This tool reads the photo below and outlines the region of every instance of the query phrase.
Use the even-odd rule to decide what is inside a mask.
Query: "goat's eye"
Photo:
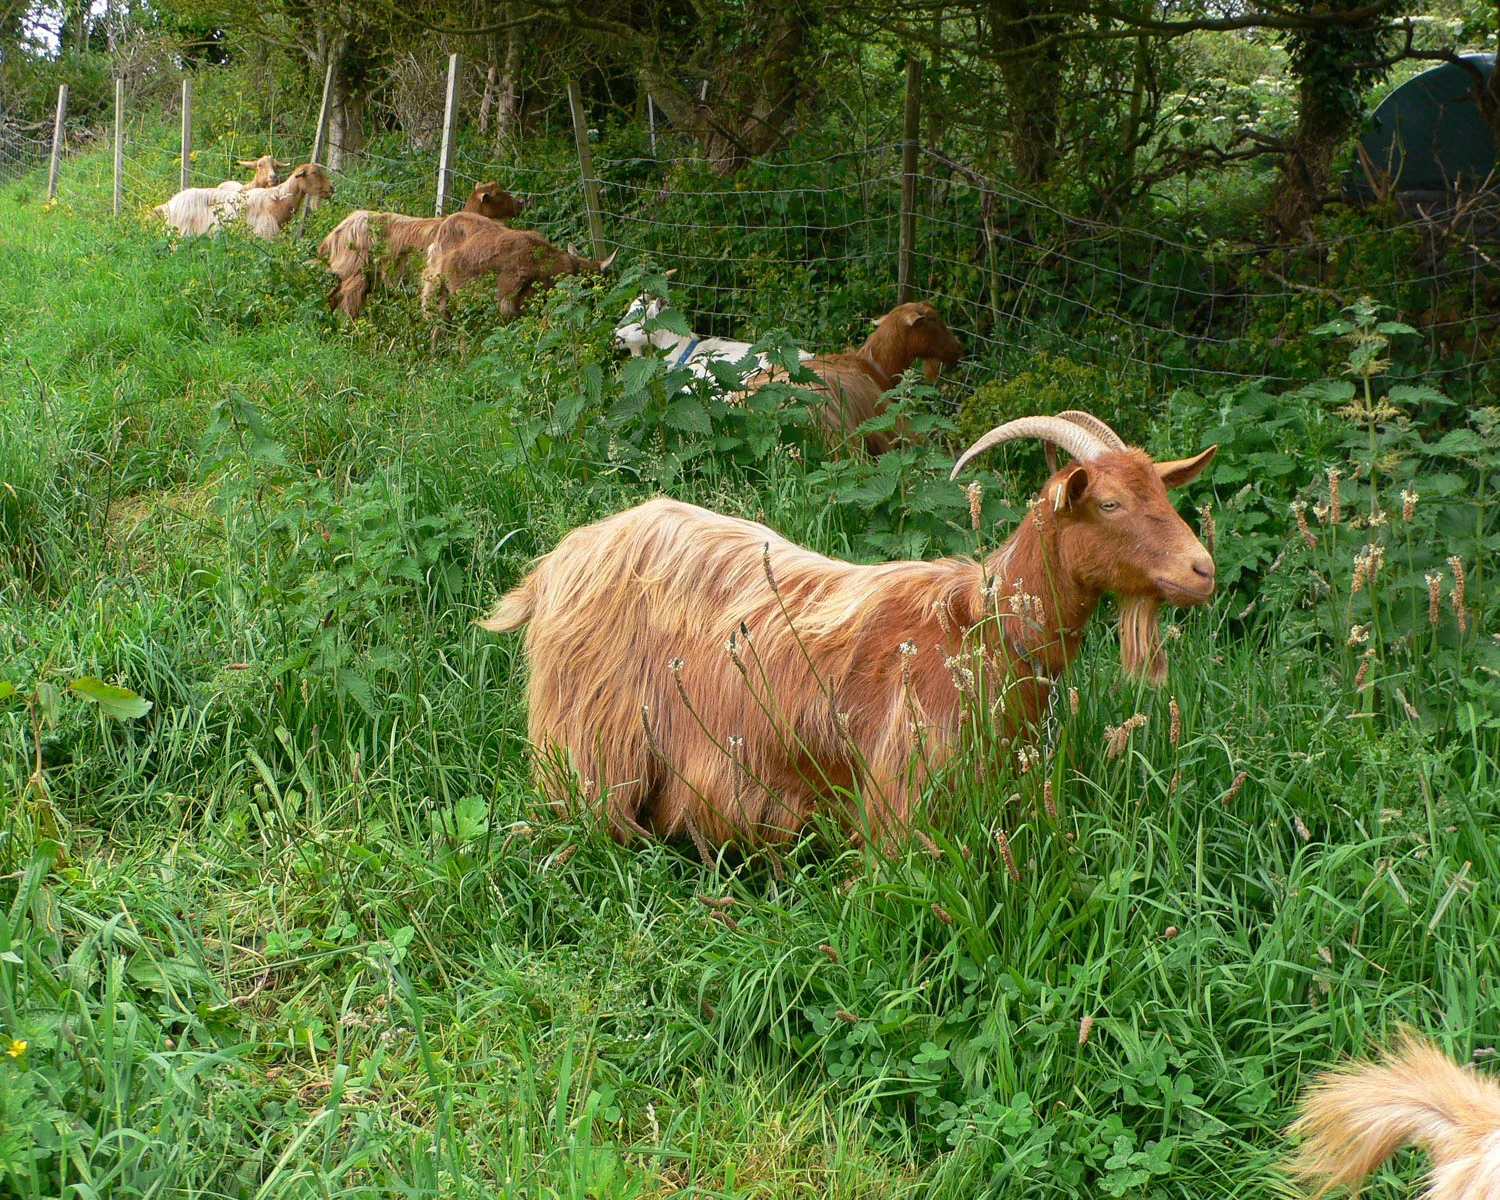
[[[1099,502],[1099,508],[1101,512],[1111,513],[1117,511],[1120,507],[1119,502],[1111,500],[1107,500]]]

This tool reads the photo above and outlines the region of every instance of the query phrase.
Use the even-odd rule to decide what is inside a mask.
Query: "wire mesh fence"
[[[50,130],[40,125],[28,125],[7,121],[0,117],[0,182],[6,182],[47,166],[51,150]]]
[[[1171,386],[1299,377],[1283,344],[1365,292],[1419,326],[1422,349],[1409,368],[1470,391],[1487,384],[1500,294],[1500,217],[1493,202],[1472,200],[1434,210],[1376,212],[1315,244],[1277,250],[1196,231],[1190,221],[1159,229],[1079,217],[938,147],[922,151],[916,173],[912,276],[916,297],[931,300],[968,346],[971,379],[1044,348]],[[604,139],[593,152],[606,240],[625,263],[648,259],[673,273],[672,298],[697,333],[753,339],[777,328],[789,328],[815,349],[827,350],[859,334],[847,314],[877,317],[896,303],[903,174],[900,142],[754,161],[723,178],[684,139],[662,136],[652,154],[643,140]],[[453,147],[450,209],[460,207],[473,185],[491,180],[529,200],[522,222],[557,242],[587,246],[589,229],[577,160],[553,142],[522,155],[493,153],[472,132]],[[440,147],[430,143],[414,151],[395,133],[378,139],[334,173],[338,211],[364,207],[426,215],[432,213]],[[129,115],[121,164],[123,211],[159,204],[177,190],[181,147],[158,115]],[[194,185],[249,176],[237,161],[247,140],[242,134],[196,149],[189,166]],[[45,165],[49,145],[44,135],[0,129],[0,180]]]

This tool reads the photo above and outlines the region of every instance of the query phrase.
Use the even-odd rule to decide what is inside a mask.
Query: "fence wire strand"
[[[1353,257],[1364,263],[1365,288],[1403,314],[1423,303],[1431,376],[1472,375],[1481,352],[1485,297],[1497,288],[1495,256],[1486,251],[1500,218],[1454,225],[1447,233],[1420,217],[1323,238],[1315,248],[1322,261],[1307,283],[1288,278],[1265,248],[1079,217],[939,150],[927,149],[919,160],[912,278],[918,297],[932,301],[969,348],[971,382],[1040,348],[1179,383],[1293,378],[1273,365],[1277,330],[1312,306],[1328,316],[1352,299],[1324,278],[1322,265]],[[823,330],[852,308],[876,318],[895,303],[902,183],[901,144],[889,141],[859,149],[752,162],[723,179],[694,151],[593,156],[607,240],[626,263],[648,258],[662,269],[675,268],[671,296],[697,332],[753,339],[777,327]],[[588,225],[576,159],[508,163],[460,140],[452,157],[451,205],[458,208],[476,184],[493,181],[530,201],[520,222],[556,240],[588,244]],[[363,149],[345,169],[335,170],[335,204],[430,214],[439,147],[400,148],[395,134]],[[159,204],[177,190],[181,154],[149,116],[132,116],[126,127],[121,184],[126,209]],[[46,167],[50,139],[0,125],[0,181]],[[189,175],[197,186],[242,177],[230,139],[194,153]],[[1453,297],[1468,271],[1469,312],[1437,312],[1439,296]],[[662,134],[659,147],[684,145]],[[1466,339],[1467,361],[1453,352]]]

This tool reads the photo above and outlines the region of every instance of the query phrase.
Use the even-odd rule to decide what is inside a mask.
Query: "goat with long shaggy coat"
[[[494,274],[498,311],[504,319],[514,318],[531,296],[552,286],[559,277],[572,274],[597,274],[607,269],[616,257],[613,253],[600,262],[580,255],[572,245],[561,251],[534,230],[513,230],[473,213],[457,213],[444,218],[428,250],[427,263],[423,273],[422,304],[424,312],[441,319],[446,313],[447,299],[473,280]],[[439,330],[433,325],[434,343]]]
[[[929,383],[935,382],[941,366],[957,364],[963,349],[929,302],[910,302],[898,306],[879,320],[871,334],[859,348],[809,358],[801,364],[818,378],[803,387],[826,398],[820,409],[820,419],[830,440],[845,442],[859,425],[883,412],[887,406],[886,394],[916,359],[924,360],[924,373]],[[891,434],[881,431],[864,435],[864,446],[871,455],[885,452],[894,443]],[[772,380],[787,381],[787,373],[780,368],[755,374],[746,383],[746,391],[754,391]]]
[[[1122,659],[1126,669],[1159,681],[1166,671],[1155,620],[1160,604],[1200,605],[1214,592],[1214,562],[1172,506],[1165,489],[1192,481],[1212,460],[1213,447],[1188,460],[1157,463],[1108,432],[1109,442],[1067,415],[1019,419],[993,430],[964,456],[1021,436],[1052,439],[1078,459],[1054,474],[1010,539],[986,558],[856,565],[813,554],[758,524],[666,499],[655,500],[571,533],[479,624],[498,633],[524,627],[530,664],[529,731],[543,789],[558,801],[580,784],[585,798],[602,806],[614,835],[691,836],[705,855],[709,843],[792,840],[821,804],[857,793],[864,810],[838,812],[851,825],[878,833],[904,825],[928,773],[952,755],[966,714],[996,712],[1007,731],[1019,733],[1033,721],[1076,651],[1088,618],[1106,590],[1119,593],[1122,609]]]
[[[339,281],[328,293],[329,307],[342,312],[351,320],[357,320],[375,283],[385,286],[399,278],[411,254],[425,251],[435,238],[443,217],[416,217],[390,212],[356,210],[343,219],[325,238],[317,250]],[[476,184],[462,210],[502,222],[520,214],[527,202],[501,189],[496,182]]]
[[[1304,1138],[1289,1168],[1321,1197],[1335,1187],[1356,1190],[1377,1167],[1404,1145],[1415,1144],[1432,1160],[1424,1200],[1500,1200],[1500,1084],[1459,1068],[1432,1043],[1404,1031],[1393,1048],[1376,1063],[1352,1064],[1323,1074],[1305,1093],[1299,1118],[1288,1131]]]
[[[318,164],[307,163],[298,167],[285,182],[269,188],[246,188],[237,183],[225,183],[213,188],[187,188],[154,210],[162,215],[170,227],[189,237],[212,233],[228,224],[242,219],[255,236],[268,240],[275,238],[305,196],[311,208],[333,194],[333,182]]]

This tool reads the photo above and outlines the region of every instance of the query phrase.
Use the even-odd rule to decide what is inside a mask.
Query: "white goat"
[[[670,307],[665,299],[643,292],[633,302],[615,333],[615,348],[628,350],[633,356],[641,356],[652,350],[663,352],[669,369],[685,367],[696,377],[717,383],[717,378],[711,365],[715,362],[738,364],[751,353],[752,343],[723,338],[704,337],[694,334],[680,335],[662,327],[648,331],[645,327]],[[756,366],[743,372],[741,382],[773,367],[767,355],[760,353],[753,356]],[[812,357],[811,353],[799,351],[799,358],[804,361]],[[691,391],[691,384],[685,384],[679,391]]]
[[[275,237],[294,211],[303,195],[308,197],[310,208],[332,195],[332,182],[322,168],[311,162],[298,167],[286,181],[274,187],[262,188],[247,187],[237,181],[228,181],[211,188],[190,188],[182,190],[154,210],[163,216],[169,226],[186,236],[209,234],[238,219],[243,219],[255,236],[268,240]]]

